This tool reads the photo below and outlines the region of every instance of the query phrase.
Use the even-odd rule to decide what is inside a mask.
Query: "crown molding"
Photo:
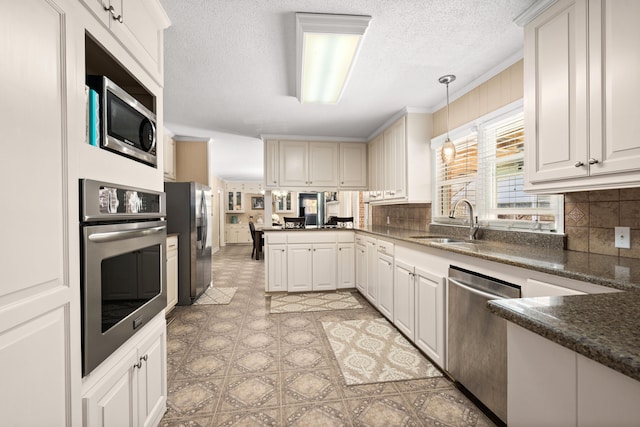
[[[523,27],[529,23],[552,5],[558,1],[556,0],[541,0],[535,2],[521,14],[515,18],[513,22],[522,27]]]

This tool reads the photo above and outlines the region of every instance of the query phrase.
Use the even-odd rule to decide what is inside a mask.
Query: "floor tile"
[[[173,320],[169,326],[167,339],[168,409],[160,425],[168,427],[185,426],[294,426],[305,427],[328,426],[396,426],[429,425],[482,427],[494,425],[445,378],[347,386],[320,322],[381,318],[381,314],[356,292],[352,295],[363,305],[362,309],[301,313],[270,314],[270,298],[264,294],[264,261],[251,260],[249,246],[228,245],[213,256],[213,279],[215,287],[239,287],[229,305],[177,306],[169,315]]]
[[[283,388],[284,404],[289,404],[305,402],[317,402],[340,399],[340,395],[337,389],[334,379],[329,370],[315,370],[313,371],[294,371],[283,374]]]
[[[212,414],[215,412],[217,403],[220,396],[221,389],[223,382],[223,378],[216,378],[205,380],[173,380],[168,387],[167,408],[165,418],[169,418],[200,417],[206,414]]]
[[[271,374],[238,376],[229,377],[228,381],[222,393],[218,412],[229,412],[233,411],[257,409],[264,407],[276,407],[280,405],[280,385],[279,374],[275,373]]]
[[[318,368],[324,368],[328,367],[326,353],[321,346],[312,347],[305,346],[301,347],[283,348],[281,354],[281,370],[296,370]]]
[[[182,379],[195,378],[203,379],[213,377],[224,377],[230,360],[231,354],[217,353],[208,353],[194,353],[187,356],[183,359],[174,376],[176,380]]]
[[[405,403],[400,395],[387,395],[389,396],[373,397],[361,399],[347,400],[352,420],[354,426],[380,427],[397,426],[419,426],[420,423],[411,410]]]
[[[420,392],[406,395],[406,399],[410,402],[414,410],[425,426],[467,426],[469,427],[493,425],[461,392],[454,388],[441,390]]]
[[[348,413],[345,409],[342,402],[337,401],[335,402],[328,402],[311,404],[288,406],[284,407],[283,425],[289,427],[309,427],[313,426],[334,427],[342,427],[351,425]]]
[[[213,424],[214,427],[249,426],[256,427],[267,427],[280,426],[281,412],[280,408],[267,408],[257,411],[245,411],[219,414],[216,418]]]
[[[279,368],[279,361],[277,353],[274,349],[267,349],[265,350],[244,350],[236,351],[230,365],[229,375],[252,374],[256,374],[270,372],[278,372]]]

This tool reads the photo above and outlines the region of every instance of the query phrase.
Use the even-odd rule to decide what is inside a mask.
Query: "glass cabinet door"
[[[234,201],[234,194],[231,190],[231,192],[228,192],[228,199],[227,210],[229,211],[233,211],[234,209],[235,204]]]

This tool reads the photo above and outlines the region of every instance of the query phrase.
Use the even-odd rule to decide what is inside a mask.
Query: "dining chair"
[[[257,259],[259,259],[259,253],[264,245],[264,237],[262,233],[256,233],[256,231],[255,226],[253,222],[249,222],[249,226],[253,243],[251,257],[253,258],[255,253],[256,260]],[[256,234],[259,234],[259,240],[260,238],[259,247],[256,243]]]

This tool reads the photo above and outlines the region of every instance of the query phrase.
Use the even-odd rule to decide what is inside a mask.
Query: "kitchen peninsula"
[[[431,329],[444,338],[444,292],[448,268],[452,264],[522,286],[522,297],[539,294],[538,285],[543,284],[564,291],[581,295],[515,299],[489,303],[490,310],[509,321],[509,328],[516,327],[568,352],[575,364],[576,354],[593,364],[626,379],[631,391],[624,391],[640,399],[640,342],[637,332],[640,326],[640,317],[635,308],[640,302],[640,260],[484,240],[467,241],[458,237],[467,231],[462,228],[447,236],[402,229],[371,226],[357,229],[308,229],[300,230],[264,229],[267,291],[299,291],[300,284],[297,266],[304,265],[309,274],[315,275],[317,270],[326,275],[326,264],[317,264],[313,254],[319,250],[341,245],[354,246],[354,258],[340,258],[341,268],[334,269],[344,285],[343,273],[351,270],[343,264],[352,261],[355,287],[409,338],[443,368],[446,355],[441,342],[436,338],[425,346],[420,330]],[[427,271],[434,291],[432,305],[426,308],[418,304],[419,295],[407,289],[402,279],[404,271]],[[338,262],[339,256],[330,251],[320,262]],[[315,288],[311,279],[306,290],[341,289],[337,286]],[[522,399],[529,399],[532,393],[519,393]],[[510,409],[510,413],[517,419],[518,409]],[[568,367],[562,372],[576,372]],[[523,405],[529,408],[540,408],[535,405]],[[629,415],[638,412],[625,409]],[[510,402],[518,401],[511,396]]]

